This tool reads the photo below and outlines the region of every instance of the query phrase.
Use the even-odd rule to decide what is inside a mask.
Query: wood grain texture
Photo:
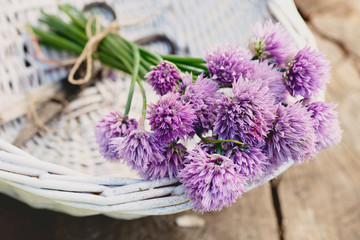
[[[342,142],[337,146],[320,153],[315,159],[300,166],[294,166],[285,173],[279,188],[279,196],[283,218],[284,240],[296,240],[301,239],[330,240],[334,239],[353,240],[360,239],[360,163],[359,159],[360,153],[360,82],[358,58],[359,44],[355,44],[360,40],[358,27],[360,23],[359,18],[353,16],[352,11],[356,10],[355,5],[350,12],[345,11],[354,1],[332,1],[328,6],[322,1],[311,1],[316,5],[324,4],[316,10],[306,10],[306,1],[296,1],[309,17],[309,23],[317,39],[319,48],[326,51],[332,63],[332,81],[327,87],[326,97],[328,102],[335,102],[339,104],[337,108],[344,132]],[[334,8],[338,3],[338,9]]]
[[[315,17],[321,14],[328,13],[333,13],[338,14],[346,12],[353,11],[350,9],[353,9],[359,6],[358,0],[315,0],[317,1],[311,0],[296,0],[294,1],[298,9],[301,13],[303,17],[307,20],[311,18]]]
[[[313,239],[318,240],[322,239],[327,240],[336,239],[353,240],[360,239],[360,211],[359,207],[360,201],[360,188],[358,184],[352,184],[360,181],[357,173],[360,169],[359,165],[356,161],[356,157],[347,155],[345,158],[338,155],[339,150],[346,154],[346,149],[340,146],[322,154],[315,161],[299,166],[294,167],[284,174],[284,181],[280,184],[279,193],[283,217],[284,239]],[[349,161],[350,157],[353,162],[350,166]]]

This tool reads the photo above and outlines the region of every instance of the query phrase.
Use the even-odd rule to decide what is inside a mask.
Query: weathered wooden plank
[[[311,18],[311,23],[315,28],[318,32],[327,37],[342,45],[346,51],[350,54],[355,56],[360,57],[360,47],[359,43],[360,35],[359,27],[360,21],[360,9],[359,12],[354,13],[353,11],[350,11],[339,14],[337,13],[329,13],[317,15]]]
[[[335,44],[319,37],[319,48],[326,50],[333,64],[333,79],[327,90],[327,100],[339,103],[338,109],[344,132],[341,144],[321,153],[313,160],[300,166],[295,166],[285,173],[279,188],[279,195],[283,218],[284,240],[309,239],[316,240],[320,239],[329,240],[335,239],[354,240],[360,239],[360,163],[359,159],[360,153],[360,129],[359,125],[360,117],[360,81],[359,74],[352,59],[348,55],[340,54],[339,47]]]
[[[304,165],[294,167],[284,174],[283,182],[280,184],[279,193],[281,204],[283,220],[284,238],[293,240],[308,239],[316,240],[320,239],[327,240],[335,239],[354,240],[360,239],[360,210],[359,206],[360,202],[360,184],[354,184],[355,181],[359,182],[358,173],[360,169],[359,165],[356,161],[356,156],[346,155],[346,146],[340,146],[322,154],[314,161]],[[349,159],[352,159],[353,164],[349,164]],[[344,156],[339,155],[340,151]]]
[[[189,235],[187,239],[204,239],[208,240],[229,239],[268,239],[266,240],[274,239],[279,240],[277,220],[273,206],[271,193],[269,185],[264,185],[247,193],[235,204],[230,208],[222,210],[221,212],[204,214],[204,216],[206,223],[205,229],[199,231],[197,235],[193,236]]]
[[[318,15],[322,13],[328,13],[330,12],[338,14],[345,16],[344,13],[348,13],[354,6],[358,1],[356,0],[315,0],[317,1],[311,0],[296,0],[294,1],[298,9],[301,13],[305,19],[308,19]]]

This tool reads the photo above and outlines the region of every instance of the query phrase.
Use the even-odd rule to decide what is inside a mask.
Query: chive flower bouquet
[[[270,20],[263,25],[257,23],[253,28],[253,36],[249,41],[248,49],[233,45],[216,46],[207,50],[203,59],[173,55],[164,55],[153,52],[125,39],[117,33],[108,32],[99,42],[96,51],[91,56],[106,65],[132,75],[126,108],[111,112],[98,121],[95,131],[95,136],[101,153],[105,159],[115,162],[123,162],[145,179],[177,178],[181,182],[193,205],[194,210],[204,212],[218,210],[229,206],[241,197],[246,185],[255,182],[261,183],[282,165],[292,160],[298,164],[313,158],[320,151],[340,142],[342,134],[334,104],[314,100],[323,91],[330,77],[329,62],[323,53],[309,47],[297,50],[289,34],[282,25]],[[103,31],[107,26],[96,29],[95,23],[90,23],[84,13],[68,5],[60,5],[60,9],[69,17],[70,21],[65,21],[54,15],[43,13],[41,21],[47,25],[48,30],[31,27],[41,44],[81,54],[91,39],[86,28],[90,25],[90,32]],[[136,83],[140,88],[143,100],[142,117],[136,120],[129,114]],[[146,81],[160,97],[155,101],[148,103],[143,85]],[[187,147],[188,140],[194,142],[193,147]]]

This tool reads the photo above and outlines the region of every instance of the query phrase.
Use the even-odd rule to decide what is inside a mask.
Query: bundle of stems
[[[192,72],[195,79],[200,74],[207,71],[206,63],[204,59],[179,56],[175,55],[165,55],[150,51],[132,42],[127,40],[118,34],[110,33],[100,42],[95,55],[94,53],[92,57],[97,59],[102,63],[112,68],[117,69],[132,75],[131,85],[128,100],[128,104],[126,105],[125,114],[129,112],[135,84],[137,81],[144,97],[144,110],[146,107],[146,96],[141,81],[147,73],[151,70],[151,66],[155,66],[164,60],[172,61],[181,71],[187,71]],[[86,27],[88,20],[84,13],[70,5],[69,4],[59,5],[59,9],[69,17],[69,21],[65,21],[58,16],[41,11],[42,15],[39,21],[47,25],[48,30],[46,31],[34,26],[31,27],[41,44],[45,46],[62,50],[66,50],[80,55],[89,39],[86,33]],[[95,32],[95,24],[91,24],[92,31]]]

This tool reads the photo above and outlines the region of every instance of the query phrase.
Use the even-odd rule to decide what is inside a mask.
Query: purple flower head
[[[318,102],[314,102],[306,106],[308,110],[312,114],[311,116],[314,122],[314,126],[316,133],[316,149],[319,150],[325,149],[329,147],[337,144],[340,142],[342,135],[342,130],[341,130],[337,112],[333,109],[337,106],[330,103]]]
[[[233,93],[234,95],[232,99],[228,96],[223,97],[218,109],[219,112],[214,127],[213,134],[218,135],[220,139],[228,139],[237,140],[247,144],[254,145],[260,144],[264,142],[264,139],[270,130],[271,124],[275,116],[274,114],[276,109],[273,98],[269,91],[268,87],[264,87],[261,82],[257,80],[253,81],[248,81],[240,78],[233,86]]]
[[[160,95],[164,95],[169,92],[173,90],[176,85],[177,82],[181,79],[180,75],[180,71],[175,64],[172,63],[168,61],[165,60],[156,66],[153,66],[151,71],[144,76],[147,80],[152,86],[156,92],[156,93]]]
[[[163,156],[164,149],[163,145],[154,137],[154,135],[140,128],[133,130],[129,135],[123,138],[116,138],[111,141],[111,144],[120,159],[124,159],[128,166],[135,170],[139,170],[141,173],[147,170],[149,164],[164,161],[164,154]]]
[[[193,125],[196,117],[192,108],[189,103],[184,105],[181,102],[177,101],[177,97],[174,93],[170,93],[159,99],[157,104],[148,104],[148,109],[150,109],[145,112],[148,114],[147,118],[150,122],[151,128],[154,132],[155,137],[161,142],[166,143],[172,141],[177,141],[178,138],[185,140],[185,138],[193,129]]]
[[[290,95],[289,94],[286,87],[285,81],[283,78],[283,74],[277,70],[274,66],[267,61],[253,61],[250,69],[244,77],[250,80],[255,80],[260,79],[263,85],[268,87],[270,92],[275,98],[275,103],[285,102],[286,98]]]
[[[160,179],[166,177],[172,178],[174,177],[176,178],[181,170],[184,168],[184,160],[186,153],[186,147],[179,143],[175,144],[171,143],[165,148],[164,155],[164,160],[151,163],[146,171],[139,173],[145,180],[152,179]]]
[[[235,164],[227,157],[216,154],[210,155],[206,153],[198,147],[197,147],[186,156],[187,162],[184,169],[179,174],[179,178],[183,185],[185,190],[194,204],[193,209],[197,210],[201,208],[201,212],[220,210],[224,207],[228,207],[240,197],[244,190],[244,183],[246,182],[246,178],[237,172]]]
[[[296,163],[300,163],[304,160],[308,160],[316,154],[315,143],[316,139],[313,122],[311,118],[311,112],[307,111],[306,107],[302,107],[302,103],[298,102],[294,104],[284,107],[280,105],[279,106],[276,113],[277,117],[273,124],[273,128],[267,137],[265,150],[270,161],[270,163],[275,165],[287,162],[290,157]]]
[[[184,104],[189,104],[195,112],[196,118],[194,125],[194,131],[189,135],[193,136],[195,133],[203,134],[211,130],[217,114],[217,110],[218,100],[220,96],[220,92],[218,92],[218,84],[212,80],[204,77],[201,73],[197,78],[194,84],[192,81],[192,74],[185,73],[182,79],[182,82],[178,90],[178,95],[179,101]]]
[[[247,178],[251,180],[255,179],[261,176],[266,169],[267,164],[268,166],[267,158],[260,148],[252,146],[234,146],[228,150],[224,155],[228,157],[233,160],[237,168],[236,168],[239,173],[243,175]]]
[[[295,48],[293,40],[287,30],[279,23],[274,23],[270,20],[268,20],[263,27],[259,21],[254,27],[254,38],[250,41],[249,47],[254,56],[262,60],[267,60],[273,64],[282,65],[285,61],[287,57],[293,53]]]
[[[114,152],[114,148],[110,144],[111,139],[119,137],[124,137],[128,135],[131,131],[137,128],[138,124],[135,119],[129,119],[128,116],[124,116],[121,112],[114,111],[105,116],[106,117],[101,118],[95,128],[95,133],[96,141],[99,146],[99,150],[102,155],[108,160],[114,161],[119,160],[118,155]]]
[[[325,83],[329,82],[330,74],[330,69],[329,62],[326,58],[324,54],[317,50],[312,50],[308,47],[305,47],[297,53],[293,59],[288,65],[287,69],[285,73],[285,79],[287,83],[288,89],[292,96],[300,95],[306,98],[316,97],[320,90],[325,90]]]
[[[205,58],[207,63],[207,65],[211,78],[219,83],[220,86],[226,87],[231,86],[233,82],[246,73],[252,58],[251,54],[248,50],[235,46],[228,45],[226,46],[221,46],[211,50],[207,53]]]

